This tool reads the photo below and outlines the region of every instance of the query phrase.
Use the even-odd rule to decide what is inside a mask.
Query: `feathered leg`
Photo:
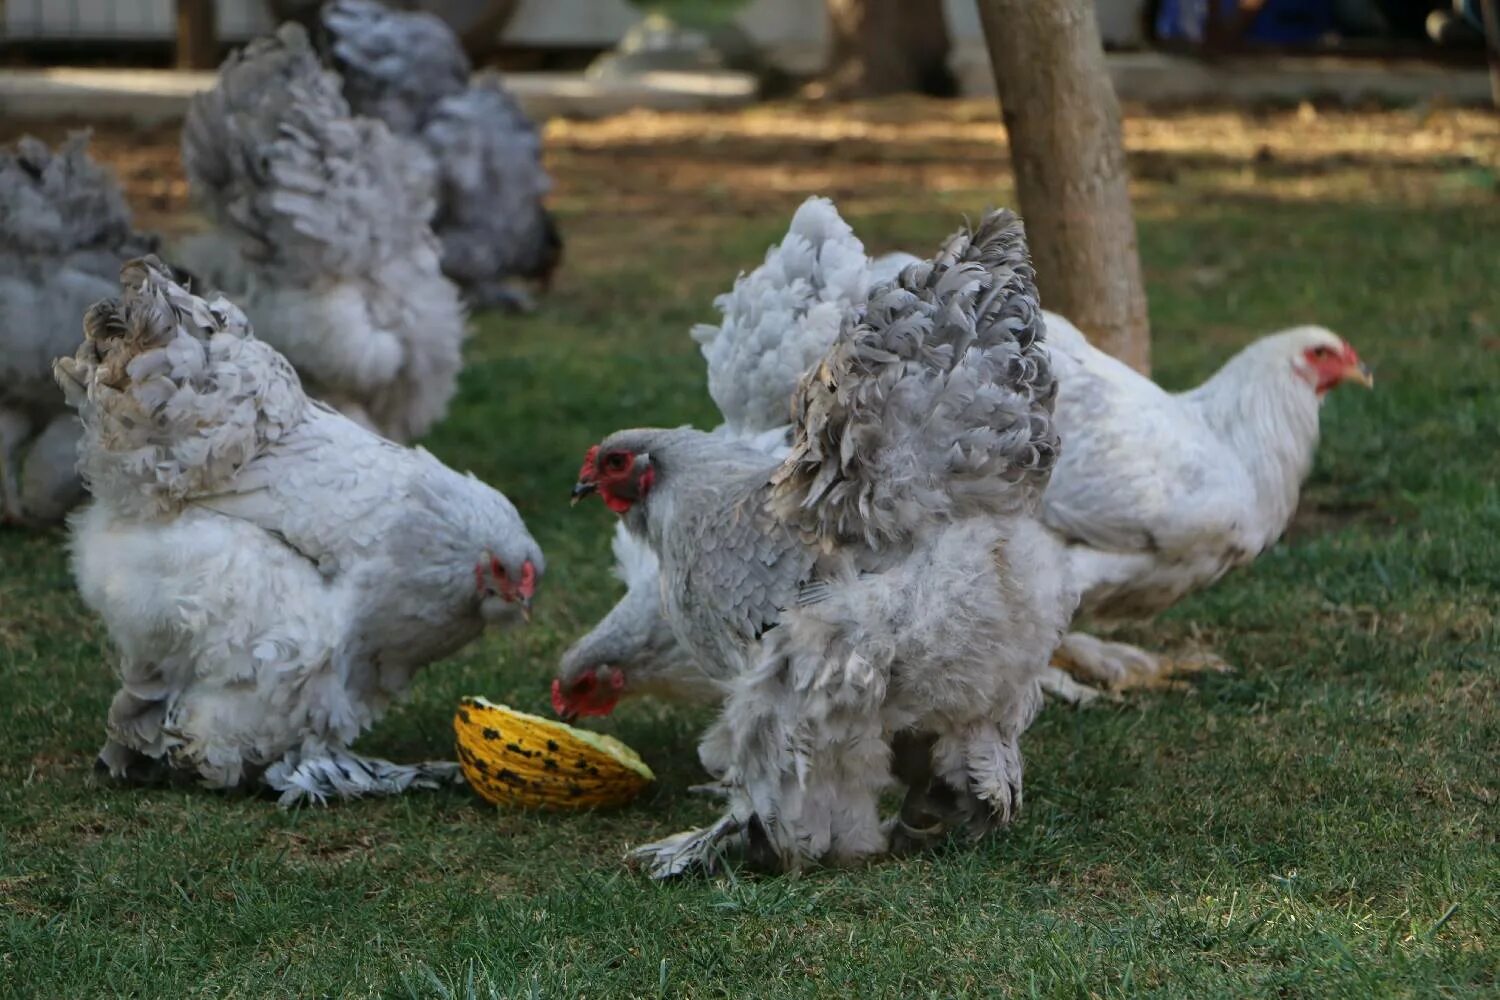
[[[1054,655],[1054,664],[1080,681],[1118,692],[1135,688],[1150,689],[1181,689],[1187,685],[1173,678],[1207,671],[1230,672],[1234,669],[1215,654],[1206,652],[1170,657],[1152,653],[1130,644],[1103,640],[1082,632],[1069,632]]]
[[[404,765],[356,754],[343,747],[311,742],[296,751],[287,754],[264,771],[263,780],[268,786],[281,793],[277,802],[283,808],[308,803],[324,804],[329,799],[398,795],[413,789],[434,789],[446,784],[463,783],[462,773],[457,762],[435,761]]]
[[[716,870],[722,840],[743,832],[753,859],[783,870],[825,860],[846,864],[883,852],[888,844],[877,813],[879,794],[889,780],[889,753],[878,708],[885,697],[886,672],[856,651],[803,638],[790,640],[827,654],[784,656],[774,650],[787,640],[783,635],[758,667],[733,684],[720,719],[705,737],[700,753],[706,765],[728,787],[730,806],[725,816],[708,828],[682,833],[632,851],[628,860],[645,866],[656,879],[696,872]]]

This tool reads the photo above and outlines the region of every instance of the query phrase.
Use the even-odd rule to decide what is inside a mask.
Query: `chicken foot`
[[[341,747],[318,745],[289,753],[266,770],[264,777],[266,784],[281,793],[277,803],[284,809],[307,802],[322,804],[329,798],[354,798],[368,796],[398,795],[412,789],[434,789],[446,784],[459,784],[464,780],[458,762],[432,761],[409,765],[396,764],[382,759],[361,756]]]
[[[1131,644],[1102,640],[1082,632],[1069,632],[1054,655],[1054,665],[1085,685],[1096,685],[1112,692],[1120,692],[1132,689],[1183,689],[1188,686],[1178,678],[1208,671],[1225,673],[1234,671],[1232,666],[1214,654],[1206,651],[1174,656],[1152,653]]]

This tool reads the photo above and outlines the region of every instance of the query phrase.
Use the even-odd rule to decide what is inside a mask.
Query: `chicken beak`
[[[572,487],[571,494],[570,505],[575,505],[582,499],[592,494],[597,491],[597,483],[580,481]]]
[[[1346,372],[1345,378],[1368,389],[1374,389],[1374,378],[1373,373],[1367,365],[1361,361],[1350,366]]]
[[[528,598],[523,598],[518,602],[520,614],[524,622],[529,624],[532,620],[532,615],[531,600]]]

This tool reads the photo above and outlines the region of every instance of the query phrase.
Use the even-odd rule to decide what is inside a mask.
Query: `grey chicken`
[[[430,222],[433,202],[425,155],[393,136],[382,122],[355,116],[340,92],[337,77],[322,66],[302,27],[288,23],[274,37],[259,39],[225,61],[214,89],[194,98],[182,131],[183,160],[194,193],[219,229],[188,243],[180,253],[211,284],[240,300],[260,335],[292,361],[311,392],[359,422],[401,443],[419,437],[441,418],[457,386],[466,321],[457,288],[443,275]]]
[[[402,792],[458,777],[453,761],[403,765],[355,753],[349,745],[378,719],[421,668],[460,649],[490,624],[514,623],[525,615],[543,569],[542,555],[508,498],[471,476],[454,472],[425,451],[398,446],[307,397],[287,360],[255,337],[243,313],[224,297],[199,298],[171,280],[154,257],[130,262],[121,275],[122,294],[89,310],[84,344],[56,365],[56,379],[83,422],[80,467],[93,499],[73,520],[73,569],[83,600],[102,617],[119,656],[120,688],[110,705],[101,764],[117,776],[134,779],[185,773],[216,789],[262,784],[280,792],[282,803]]]
[[[334,0],[324,6],[318,41],[343,79],[343,91],[356,114],[378,118],[429,156],[437,199],[432,225],[442,246],[442,267],[474,307],[530,308],[530,296],[516,279],[535,279],[547,284],[560,258],[563,243],[544,201],[551,184],[542,164],[539,133],[495,73],[471,74],[471,65],[455,33],[442,19],[428,12],[396,10],[372,0]]]
[[[803,380],[793,400],[793,451],[780,463],[732,440],[688,429],[618,431],[589,451],[574,495],[596,493],[654,548],[661,564],[663,610],[675,636],[704,672],[727,690],[721,715],[702,741],[699,755],[727,792],[729,807],[718,823],[637,849],[632,856],[661,878],[715,866],[719,841],[739,834],[757,858],[783,870],[821,861],[848,862],[888,849],[892,828],[879,820],[878,796],[892,781],[892,743],[901,742],[908,803],[895,827],[939,801],[938,826],[981,830],[1009,820],[1022,801],[1020,737],[1041,705],[1041,678],[1076,604],[1056,538],[1037,521],[1037,508],[1058,451],[1051,415],[1055,386],[1047,360],[1033,278],[1019,219],[999,211],[871,294],[867,308],[847,315],[828,355]]]

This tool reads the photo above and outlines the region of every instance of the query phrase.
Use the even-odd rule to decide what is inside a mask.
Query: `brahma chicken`
[[[443,414],[457,386],[466,321],[457,288],[442,274],[437,244],[428,221],[434,208],[426,158],[376,120],[356,117],[339,91],[337,76],[322,67],[302,27],[289,23],[273,37],[258,39],[224,62],[214,89],[194,97],[183,128],[183,160],[194,193],[218,227],[218,233],[188,241],[181,254],[207,282],[240,300],[261,337],[291,360],[313,394],[361,423],[400,443],[422,436]]]
[[[790,401],[802,375],[827,352],[847,316],[866,302],[871,286],[895,274],[893,265],[871,267],[863,245],[829,199],[813,197],[798,208],[781,243],[769,248],[761,265],[737,279],[731,291],[714,299],[723,320],[718,324],[699,324],[691,331],[706,361],[708,389],[723,418],[713,434],[745,443],[772,458],[783,458],[790,446]],[[567,650],[561,660],[553,694],[554,709],[568,717],[608,714],[622,695],[653,694],[714,701],[724,694],[681,647],[661,612],[658,560],[649,545],[619,522],[613,542],[617,574],[628,590],[606,617]]]
[[[30,136],[0,148],[0,522],[34,524],[59,521],[84,495],[75,467],[79,426],[51,377],[51,362],[75,347],[85,312],[94,301],[113,293],[122,261],[154,249],[154,238],[134,231],[122,192],[108,171],[88,157],[88,135],[78,133],[54,150]]]
[[[472,306],[530,309],[532,300],[518,279],[535,279],[546,286],[561,257],[562,241],[544,200],[552,184],[543,167],[539,133],[495,73],[472,75],[470,62],[453,30],[440,18],[428,12],[395,10],[373,0],[333,0],[324,7],[318,41],[343,79],[343,91],[356,114],[378,118],[430,158],[437,199],[432,225],[442,246],[442,270],[459,286]]]
[[[740,834],[757,858],[783,870],[821,861],[847,862],[880,854],[891,842],[878,813],[880,792],[892,782],[892,741],[901,739],[909,808],[920,804],[925,834],[933,801],[947,804],[936,825],[981,830],[1012,817],[1022,798],[1020,738],[1041,704],[1040,680],[1078,600],[1066,581],[1060,545],[1035,517],[1058,448],[1050,413],[1056,389],[1046,357],[1032,274],[1019,219],[1000,211],[953,237],[931,261],[909,267],[843,320],[836,342],[793,397],[793,451],[780,462],[734,440],[690,429],[620,431],[589,450],[574,495],[598,494],[661,559],[663,610],[677,638],[706,673],[727,690],[722,714],[701,743],[700,756],[727,792],[728,809],[718,823],[640,848],[632,856],[659,878],[714,867],[718,842]]]
[[[1043,499],[1042,520],[1066,541],[1070,572],[1082,595],[1081,614],[1101,622],[1146,619],[1252,560],[1282,537],[1295,512],[1301,487],[1310,471],[1319,435],[1319,411],[1327,393],[1347,380],[1370,387],[1371,375],[1347,341],[1320,326],[1300,327],[1263,337],[1238,353],[1204,384],[1184,393],[1169,393],[1133,369],[1098,350],[1067,319],[1047,313],[1047,341],[1060,388],[1054,417],[1063,442],[1062,456]],[[1071,631],[1059,651],[1058,663],[1083,681],[1115,687],[1154,684],[1173,673],[1223,665],[1212,653],[1176,659]]]
[[[110,707],[100,764],[117,777],[144,779],[164,771],[194,775],[213,788],[260,783],[281,793],[281,803],[401,792],[458,776],[456,763],[401,765],[352,753],[348,746],[382,714],[422,667],[460,649],[491,623],[510,623],[526,614],[543,567],[542,555],[509,500],[474,477],[451,471],[425,451],[396,445],[307,397],[287,360],[255,336],[243,314],[224,297],[204,300],[174,283],[153,257],[129,262],[120,277],[123,296],[93,306],[76,356],[58,361],[55,376],[84,425],[79,466],[93,499],[73,520],[73,568],[83,598],[103,619],[118,654],[121,686]]]

